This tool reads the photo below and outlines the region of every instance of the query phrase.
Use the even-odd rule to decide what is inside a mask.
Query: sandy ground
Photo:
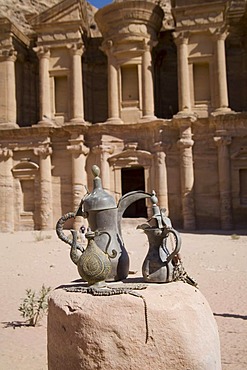
[[[36,327],[19,327],[13,328],[13,322],[23,321],[18,310],[21,300],[25,297],[27,288],[39,291],[42,285],[54,287],[78,278],[76,267],[69,259],[69,247],[59,240],[54,232],[18,232],[0,234],[0,276],[1,280],[0,311],[0,354],[0,369],[7,370],[47,370],[46,345],[46,317],[42,320],[40,325]],[[181,232],[182,242],[181,252],[186,271],[197,280],[201,291],[207,299],[215,316],[218,325],[221,343],[222,365],[222,370],[247,370],[247,351],[246,347],[247,329],[247,235],[241,232],[224,233],[220,232],[188,233]],[[136,230],[133,223],[124,222],[123,232],[126,246],[129,253],[131,262],[130,270],[139,272],[134,276],[140,276],[141,266],[147,251],[148,246],[146,237],[141,230]],[[238,238],[234,238],[231,234],[237,234]]]

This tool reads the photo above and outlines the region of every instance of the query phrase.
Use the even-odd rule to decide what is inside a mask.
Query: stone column
[[[108,117],[107,122],[112,123],[122,124],[123,123],[121,119],[120,118],[120,110],[119,106],[120,102],[119,96],[118,75],[118,67],[116,61],[116,59],[113,53],[113,44],[112,40],[108,40],[106,44],[102,47],[102,49],[106,54],[108,58]]]
[[[157,192],[157,196],[159,201],[159,207],[161,208],[165,208],[168,214],[169,210],[168,205],[168,195],[167,178],[166,159],[166,155],[164,151],[163,146],[161,142],[157,143],[156,143],[154,147],[155,151],[154,161],[155,175],[156,180],[155,183],[156,186],[154,190]]]
[[[72,61],[71,59],[72,69],[72,96],[71,103],[71,122],[76,123],[84,123],[84,109],[83,92],[83,88],[82,65],[82,59],[81,59],[83,52],[83,46],[80,42],[79,44],[74,44],[70,46],[70,50]]]
[[[110,123],[112,122],[115,123],[122,123],[122,121],[119,116],[119,103],[118,82],[118,73],[117,68],[113,61],[113,58],[108,57],[108,115],[109,117],[107,121]]]
[[[175,42],[177,46],[177,50],[178,72],[178,78],[179,100],[179,113],[183,113],[186,114],[191,113],[191,107],[190,84],[189,68],[188,61],[188,36],[183,33],[173,33]]]
[[[35,53],[36,52],[39,59],[39,94],[40,100],[39,98],[40,106],[40,120],[37,124],[44,126],[52,126],[53,124],[52,120],[51,107],[50,85],[50,81],[49,70],[50,48],[46,47],[41,46],[41,47],[34,48]]]
[[[69,140],[70,144],[66,148],[71,152],[72,158],[72,182],[73,204],[73,211],[76,212],[80,204],[80,202],[84,195],[87,185],[87,174],[85,169],[86,157],[87,153],[88,155],[89,150],[84,144],[84,138],[82,134],[77,137]],[[74,227],[78,231],[82,223],[83,218],[79,216],[75,218]]]
[[[13,180],[13,176],[11,171],[13,166],[13,162],[12,160],[13,154],[12,150],[5,148],[0,148],[0,215],[1,231],[5,232],[9,232],[14,231],[14,193]]]
[[[231,145],[231,137],[226,135],[228,134],[223,130],[216,131],[217,136],[213,137],[218,148],[218,175],[219,181],[220,203],[220,208],[221,228],[224,230],[229,230],[233,228],[232,215],[231,189],[230,163],[229,148],[230,143]]]
[[[0,129],[4,129],[19,128],[16,122],[17,118],[16,90],[15,67],[15,63],[17,56],[17,52],[13,49],[6,49],[0,51],[0,99],[1,103],[0,112]]]
[[[231,108],[228,108],[228,99],[227,78],[226,69],[225,46],[225,40],[229,32],[218,30],[213,35],[214,42],[215,58],[215,78],[217,90],[216,112],[229,112]]]
[[[52,189],[51,160],[52,148],[48,145],[51,145],[49,141],[43,143],[40,147],[34,149],[34,154],[39,156],[40,178],[40,224],[41,230],[51,230],[53,227],[53,202]]]
[[[192,139],[191,125],[180,125],[180,138],[178,144],[180,151],[180,166],[181,186],[182,204],[183,222],[183,226],[185,230],[194,230],[196,226],[195,219],[194,199],[193,195],[194,179],[193,158],[193,154],[192,149],[194,142]]]
[[[143,118],[146,119],[154,119],[156,118],[154,114],[154,96],[153,79],[152,62],[151,47],[144,42],[144,50],[142,56],[142,90],[143,112]]]
[[[116,200],[117,204],[118,203],[122,195],[122,191],[121,176],[121,168],[114,164],[114,163],[115,162],[111,163],[113,169],[114,175],[114,196]]]

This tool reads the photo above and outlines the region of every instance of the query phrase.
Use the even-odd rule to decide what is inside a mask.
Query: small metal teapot
[[[93,285],[96,286],[104,286],[107,278],[111,271],[111,265],[110,258],[114,258],[116,254],[115,250],[111,256],[107,253],[109,242],[106,247],[104,252],[98,247],[94,240],[96,233],[89,230],[85,235],[88,241],[87,249],[81,250],[81,247],[77,243],[77,231],[71,229],[72,236],[72,240],[70,254],[71,259],[77,266],[79,274],[85,282],[87,280],[89,286]],[[109,240],[110,242],[110,235],[106,232],[102,233],[109,235]]]
[[[93,184],[94,182],[93,191],[89,193],[82,199],[78,210],[75,216],[82,216],[88,220],[89,227],[93,231],[98,231],[95,235],[95,242],[102,251],[105,251],[105,246],[108,245],[108,251],[111,256],[111,272],[106,281],[123,280],[128,276],[129,268],[129,257],[124,245],[121,230],[121,221],[123,214],[127,207],[137,200],[147,198],[151,198],[152,194],[147,193],[143,191],[133,191],[126,194],[120,199],[117,205],[113,197],[102,188],[101,178],[99,177],[100,173],[98,166],[95,165],[91,168],[94,176]],[[107,232],[110,237],[110,240],[108,236],[103,232]]]
[[[149,244],[149,249],[142,266],[142,272],[145,282],[164,283],[173,281],[173,273],[176,259],[181,247],[181,241],[179,233],[172,227],[170,219],[165,214],[165,209],[160,210],[155,202],[153,204],[153,216],[147,223],[137,226],[137,229],[142,229],[148,238]],[[169,250],[168,243],[171,239],[171,251]],[[151,200],[155,201],[155,197],[154,195]]]

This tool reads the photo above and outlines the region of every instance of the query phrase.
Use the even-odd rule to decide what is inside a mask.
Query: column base
[[[3,129],[19,129],[20,127],[18,124],[9,122],[10,123],[0,123],[0,130]]]
[[[85,124],[86,123],[84,119],[82,118],[74,118],[70,120],[69,123],[76,124],[80,124],[78,125],[82,124]]]
[[[35,126],[50,127],[51,127],[55,126],[54,122],[50,120],[46,119],[48,120],[42,120],[37,123],[37,125],[32,125]]]
[[[232,114],[236,113],[232,110],[230,109],[232,108],[224,107],[220,107],[222,108],[218,108],[214,110],[211,114],[212,116],[216,116],[219,115],[232,113]]]
[[[138,120],[138,122],[151,121],[157,120],[157,117],[154,115],[146,115],[142,117]]]
[[[184,110],[180,111],[172,117],[176,119],[177,118],[181,119],[182,118],[192,118],[196,119],[197,118],[197,114],[195,112],[188,110]]]
[[[106,122],[106,123],[111,124],[123,124],[123,121],[119,118],[115,117],[117,118],[108,118]]]

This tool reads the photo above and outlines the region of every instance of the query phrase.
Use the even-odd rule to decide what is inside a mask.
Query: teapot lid
[[[117,208],[117,206],[114,198],[103,189],[102,186],[101,178],[99,177],[100,173],[100,169],[97,165],[93,165],[92,168],[92,172],[94,176],[93,183],[94,185],[93,190],[84,200],[84,211],[89,212],[89,211],[102,210]]]

